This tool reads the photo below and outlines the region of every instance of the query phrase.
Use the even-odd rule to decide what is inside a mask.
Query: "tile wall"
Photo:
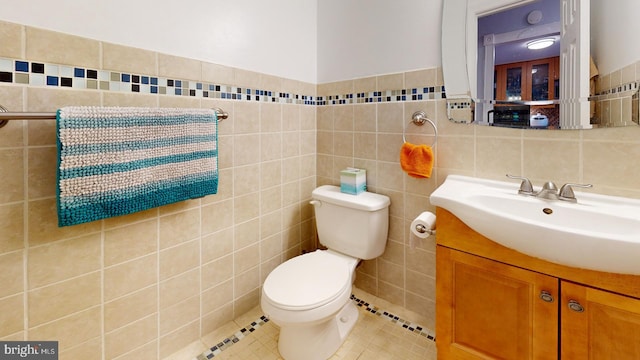
[[[559,185],[570,182],[594,184],[592,192],[640,198],[640,127],[636,126],[580,131],[530,130],[489,127],[453,123],[448,120],[446,102],[437,92],[419,100],[396,101],[384,97],[377,102],[348,101],[320,105],[317,110],[318,142],[317,167],[319,184],[338,182],[338,170],[348,166],[366,168],[369,190],[391,196],[391,218],[389,239],[385,253],[380,258],[364,262],[357,270],[356,285],[367,292],[420,314],[425,318],[415,319],[433,330],[435,322],[435,244],[433,236],[423,240],[413,238],[409,230],[410,222],[424,210],[435,210],[429,203],[428,196],[451,173],[507,181],[505,174],[528,176],[536,186],[551,180]],[[364,92],[384,92],[389,89],[405,89],[409,92],[424,85],[437,88],[443,84],[440,69],[427,69],[318,85],[318,102],[331,98],[357,99],[356,94]],[[403,141],[403,131],[408,142],[433,144],[433,130],[427,126],[421,128],[409,123],[413,112],[423,110],[437,125],[436,165],[431,179],[415,179],[406,175],[399,165],[399,150]],[[614,75],[618,82],[628,83],[640,79],[637,63]]]
[[[351,166],[367,169],[367,190],[388,195],[391,199],[389,236],[386,250],[380,258],[362,262],[357,271],[356,286],[363,290],[422,315],[422,319],[412,319],[434,330],[435,308],[435,244],[433,236],[423,240],[411,237],[408,231],[411,221],[423,211],[432,209],[427,198],[437,185],[437,178],[419,179],[409,177],[402,170],[399,163],[399,151],[403,140],[403,132],[406,126],[405,136],[408,142],[432,144],[434,140],[434,129],[428,125],[418,126],[409,123],[414,111],[424,111],[430,119],[437,123],[446,121],[446,104],[442,92],[442,77],[440,69],[428,69],[318,85],[318,101],[328,103],[317,107],[318,146],[317,167],[319,184],[335,184],[339,182],[339,170]],[[359,101],[361,93],[383,95],[369,100]],[[356,99],[349,102],[329,101],[335,99]]]
[[[433,210],[427,197],[451,173],[504,180],[504,173],[525,175],[538,185],[544,181],[593,183],[595,192],[640,198],[640,129],[636,127],[577,131],[534,131],[455,124],[448,121],[441,91],[442,79],[440,69],[426,69],[318,85],[299,82],[232,68],[0,22],[0,58],[68,67],[88,70],[108,73],[109,91],[99,82],[84,89],[51,84],[29,84],[22,71],[18,81],[4,82],[8,74],[0,75],[0,104],[11,110],[51,112],[64,105],[221,107],[231,115],[220,125],[220,194],[121,217],[60,229],[55,226],[55,125],[53,121],[13,121],[0,130],[0,169],[4,186],[0,199],[0,340],[59,339],[63,359],[128,359],[163,358],[258,304],[262,279],[279,263],[315,246],[312,208],[307,203],[315,185],[338,183],[339,170],[350,165],[367,169],[369,190],[391,196],[390,234],[386,251],[380,258],[365,262],[358,268],[356,285],[367,292],[421,314],[423,318],[411,320],[434,329],[435,239],[411,239],[408,224],[422,211]],[[433,143],[432,130],[409,124],[411,113],[421,109],[437,124],[436,167],[431,179],[409,178],[400,168],[398,155],[404,133],[410,143]],[[140,86],[137,93],[121,74],[166,80],[165,95]],[[228,86],[226,91],[203,95],[210,84]],[[167,80],[186,81],[178,95]],[[227,98],[225,93],[239,93],[248,97]]]
[[[55,204],[55,121],[12,121],[0,130],[0,171],[4,184],[0,197],[0,340],[50,339],[60,341],[61,359],[162,359],[259,304],[260,286],[268,273],[281,262],[315,246],[309,195],[315,186],[316,132],[315,107],[306,100],[315,97],[315,85],[236,69],[17,25],[0,22],[0,104],[12,111],[52,112],[65,105],[180,107],[220,107],[230,114],[219,126],[220,180],[218,194],[125,216],[58,229]]]
[[[592,101],[592,125],[597,126],[635,126],[639,124],[639,97],[638,92],[640,77],[640,62],[636,62],[609,74],[600,74],[595,78],[594,101]]]

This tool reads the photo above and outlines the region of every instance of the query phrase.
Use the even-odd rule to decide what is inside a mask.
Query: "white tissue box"
[[[366,182],[366,170],[362,169],[352,168],[348,168],[341,171],[340,174],[340,190],[344,193],[356,195],[367,191]]]

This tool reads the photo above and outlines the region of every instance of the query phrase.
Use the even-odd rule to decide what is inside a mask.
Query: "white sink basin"
[[[488,180],[462,176],[450,175],[441,186],[432,193],[430,200],[432,204],[449,211],[478,233],[502,245],[528,255],[563,265],[601,271],[628,274],[640,274],[640,200],[586,193],[576,191],[577,204],[558,200],[550,200],[518,194],[520,181],[507,182]]]

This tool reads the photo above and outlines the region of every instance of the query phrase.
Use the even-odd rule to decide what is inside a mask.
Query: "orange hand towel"
[[[401,146],[400,157],[400,163],[403,170],[407,172],[409,176],[420,178],[428,178],[431,176],[434,160],[432,148],[427,145],[416,145],[406,142]]]

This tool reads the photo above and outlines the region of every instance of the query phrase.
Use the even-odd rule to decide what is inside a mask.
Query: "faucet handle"
[[[532,184],[528,178],[522,177],[506,174],[507,178],[522,180],[520,187],[518,191],[519,194],[530,195],[534,195],[533,187]]]
[[[572,188],[573,187],[590,188],[594,185],[590,184],[582,184],[570,183],[566,183],[561,187],[559,192],[558,199],[571,202],[577,202],[577,198],[576,200],[574,192]]]

